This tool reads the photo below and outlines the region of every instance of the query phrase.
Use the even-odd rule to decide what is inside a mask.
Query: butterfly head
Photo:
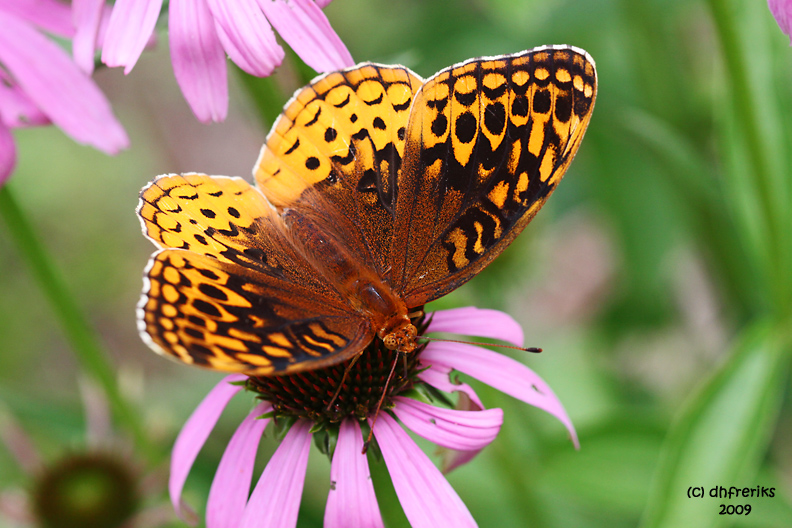
[[[405,316],[405,320],[395,327],[386,332],[381,332],[380,335],[386,348],[392,350],[404,353],[411,353],[417,348],[418,344],[416,340],[418,333],[417,328]]]

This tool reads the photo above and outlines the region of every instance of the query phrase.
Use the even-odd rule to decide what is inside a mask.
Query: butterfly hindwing
[[[392,252],[392,284],[409,306],[418,306],[440,297],[464,283],[486,266],[522,231],[558,184],[576,152],[589,122],[596,92],[596,75],[592,59],[584,51],[566,46],[538,48],[520,54],[472,60],[442,71],[429,79],[415,96],[408,127],[403,166],[399,175]]]
[[[363,348],[374,336],[367,320],[319,296],[313,291],[236,264],[182,250],[162,250],[153,256],[147,269],[146,284],[139,308],[139,324],[142,336],[159,352],[184,362],[217,370],[262,375],[281,374],[316,368],[339,362],[338,357],[350,357]]]

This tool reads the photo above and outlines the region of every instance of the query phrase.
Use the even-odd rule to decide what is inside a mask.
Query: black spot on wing
[[[458,116],[455,122],[455,127],[454,129],[456,137],[461,143],[468,143],[472,141],[475,136],[478,129],[478,120],[469,112],[465,112]]]
[[[497,102],[487,106],[484,113],[484,125],[489,132],[494,135],[500,135],[503,131],[506,123],[505,108],[501,102]]]

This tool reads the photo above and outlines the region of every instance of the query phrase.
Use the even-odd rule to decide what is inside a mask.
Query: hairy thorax
[[[415,350],[418,331],[409,318],[408,308],[403,301],[375,272],[352,257],[345,248],[330,235],[307,217],[292,218],[289,223],[296,239],[301,241],[303,252],[319,271],[351,305],[357,311],[369,319],[379,338],[383,341],[386,348],[405,353],[409,353]]]

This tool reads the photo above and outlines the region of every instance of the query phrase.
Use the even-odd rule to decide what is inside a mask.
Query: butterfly
[[[596,66],[586,51],[570,46],[545,46],[516,54],[472,59],[442,70],[425,81],[405,67],[363,63],[349,69],[321,75],[295,93],[270,131],[254,169],[255,188],[241,178],[189,174],[160,176],[142,190],[138,212],[145,235],[158,247],[146,267],[143,293],[137,309],[140,335],[155,351],[189,364],[258,376],[286,374],[328,367],[357,356],[377,337],[390,349],[407,354],[417,346],[411,311],[458,288],[486,267],[528,224],[558,184],[577,151],[591,117],[597,90]]]

